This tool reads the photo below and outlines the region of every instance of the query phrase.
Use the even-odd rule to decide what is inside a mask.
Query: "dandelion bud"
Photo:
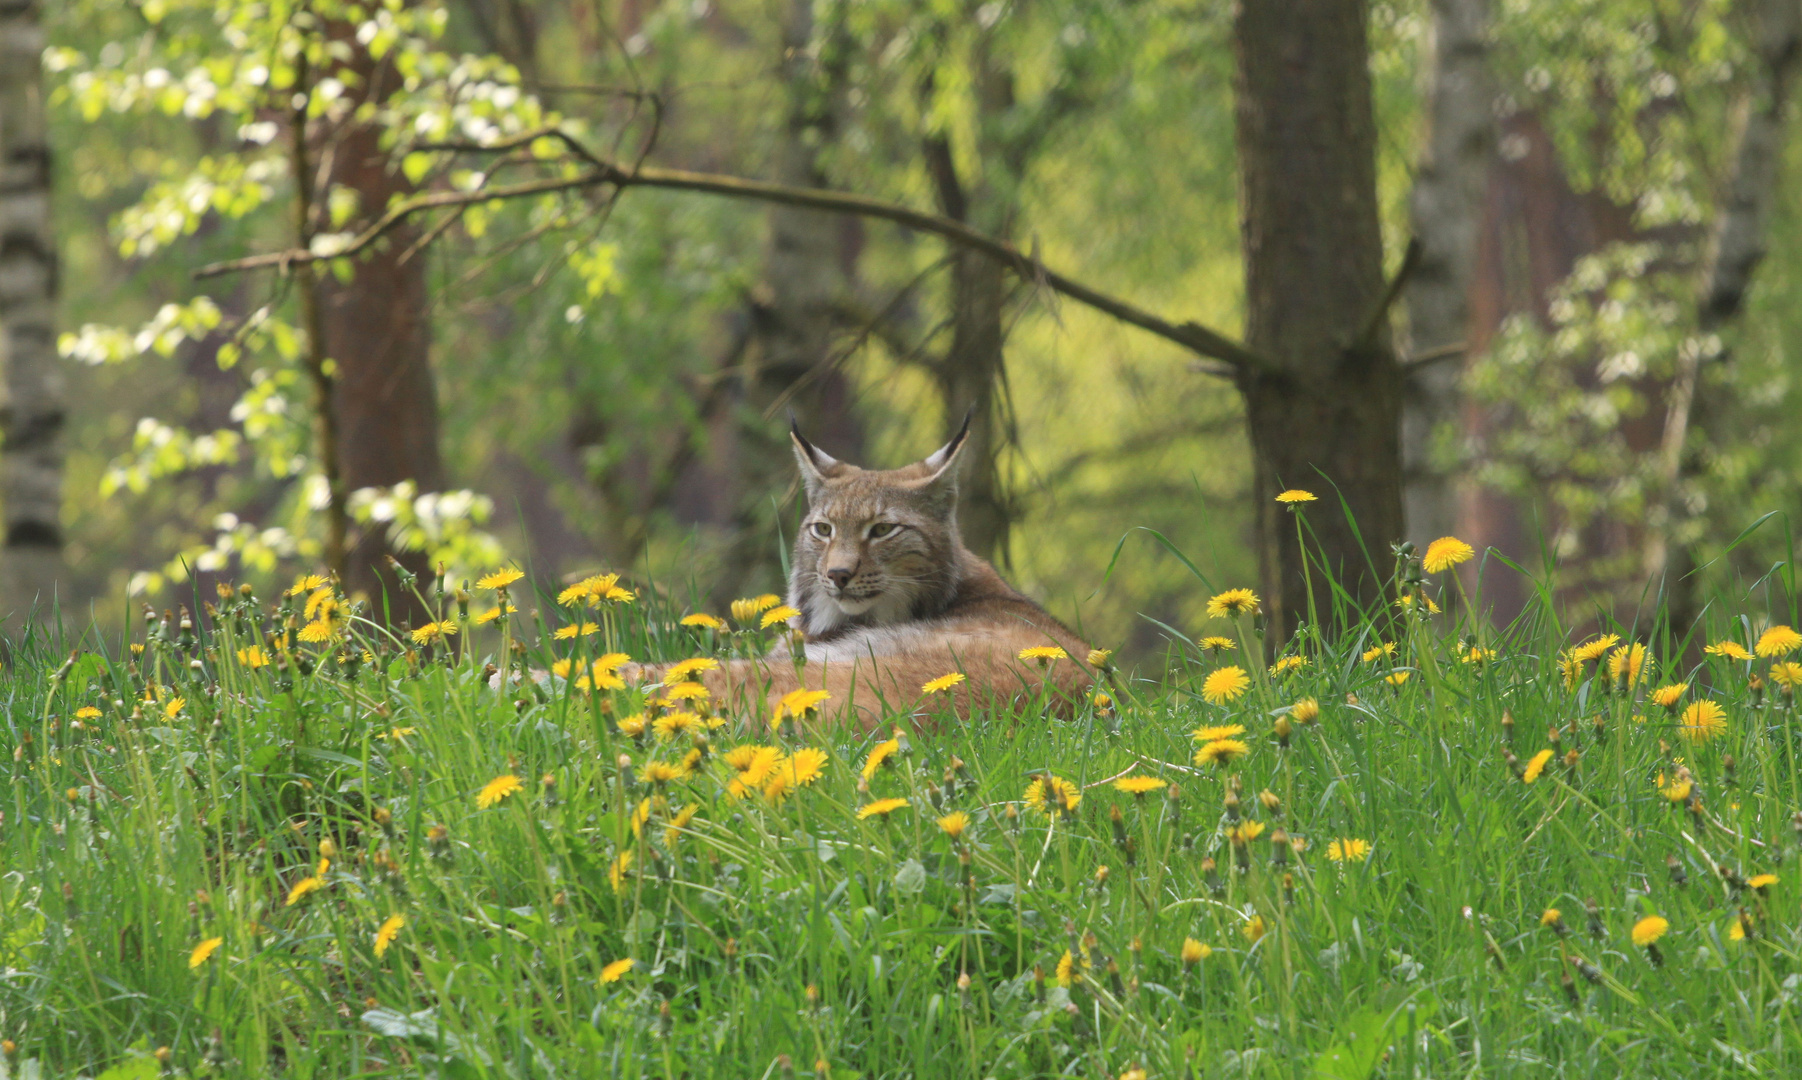
[[[1561,732],[1555,724],[1550,726],[1548,733],[1548,741],[1551,746],[1556,749],[1560,745],[1561,737]]]
[[[1304,725],[1312,725],[1317,719],[1321,708],[1316,698],[1308,697],[1298,701],[1291,706],[1287,718]]]
[[[1587,916],[1587,928],[1591,937],[1600,942],[1606,935],[1606,928],[1600,916],[1599,908],[1594,898],[1585,899],[1585,904]]]
[[[1685,887],[1688,881],[1686,869],[1675,853],[1667,856],[1666,862],[1670,877],[1674,885],[1680,888]]]
[[[1514,775],[1516,779],[1524,779],[1524,770],[1515,754],[1511,750],[1507,750],[1504,755],[1505,762],[1510,772]]]
[[[1564,759],[1564,764],[1567,771],[1574,779],[1580,756],[1578,750],[1572,749],[1565,754]]]
[[[1041,1003],[1044,1001],[1046,990],[1046,981],[1044,969],[1041,965],[1035,964],[1033,970],[1033,976],[1035,1000]]]
[[[1282,808],[1280,797],[1266,789],[1259,793],[1258,800],[1265,810],[1273,818],[1281,818]]]
[[[1203,860],[1202,867],[1205,883],[1213,895],[1218,896],[1224,891],[1223,883],[1218,874],[1216,861],[1210,857]]]
[[[7,1057],[13,1057],[17,1052],[17,1045],[12,1039],[0,1040],[0,1054],[4,1054]]]
[[[1272,847],[1272,864],[1279,868],[1286,865],[1289,852],[1289,838],[1287,833],[1280,829],[1276,829],[1271,833],[1270,840]]]
[[[1292,726],[1287,716],[1279,716],[1273,726],[1273,730],[1278,740],[1279,747],[1285,749],[1289,747],[1292,730]]]
[[[1556,908],[1549,908],[1542,914],[1541,925],[1550,929],[1560,938],[1567,937],[1570,932],[1568,926],[1562,918],[1561,912]]]
[[[1237,822],[1240,818],[1239,811],[1240,803],[1237,794],[1229,789],[1226,793],[1223,800],[1226,817],[1229,822]]]
[[[736,958],[738,951],[738,944],[735,938],[728,938],[725,942],[723,948],[724,955],[729,962]]]
[[[1515,722],[1509,710],[1504,709],[1501,719],[1502,732],[1505,741],[1511,746],[1514,740]]]
[[[1585,960],[1579,959],[1575,962],[1579,973],[1589,982],[1593,984],[1599,984],[1602,978],[1602,972],[1592,964]]]
[[[629,755],[621,754],[617,761],[621,774],[621,782],[627,789],[636,785],[632,759]]]
[[[1294,876],[1290,873],[1284,873],[1282,881],[1283,897],[1285,906],[1293,906],[1294,900]]]
[[[1193,966],[1205,960],[1212,952],[1211,948],[1193,938],[1185,938],[1181,948],[1181,961],[1186,966]]]
[[[1103,865],[1097,868],[1094,874],[1094,881],[1098,888],[1105,885],[1109,876],[1109,866]]]
[[[157,1047],[153,1052],[153,1057],[161,1066],[167,1066],[172,1058],[172,1049],[166,1045]]]
[[[1575,983],[1568,970],[1561,972],[1561,986],[1566,997],[1572,1006],[1580,1005],[1580,997],[1576,988]]]
[[[1124,847],[1127,837],[1125,832],[1122,812],[1117,805],[1110,807],[1109,816],[1115,844]]]
[[[1722,764],[1724,772],[1724,784],[1729,787],[1734,786],[1736,774],[1736,762],[1732,754],[1728,754],[1724,756]]]
[[[804,996],[809,1007],[816,1007],[819,1000],[819,992],[817,986],[813,984],[808,984],[804,990]]]

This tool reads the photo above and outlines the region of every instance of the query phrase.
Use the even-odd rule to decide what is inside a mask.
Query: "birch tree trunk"
[[[1254,486],[1262,576],[1271,640],[1282,641],[1308,611],[1308,581],[1293,523],[1273,498],[1286,487],[1310,488],[1323,498],[1309,519],[1327,568],[1357,604],[1381,603],[1390,562],[1389,547],[1401,536],[1400,374],[1379,307],[1385,288],[1375,172],[1376,137],[1368,69],[1367,10],[1364,0],[1240,0],[1234,17],[1236,122],[1247,305],[1247,346],[1274,362],[1275,370],[1243,370],[1239,378],[1254,452]],[[1333,594],[1318,568],[1311,575],[1315,604],[1323,621],[1330,617]],[[1354,522],[1335,505],[1342,497]]]
[[[1703,335],[1714,335],[1739,318],[1755,270],[1768,251],[1768,219],[1776,197],[1794,87],[1802,62],[1802,7],[1794,0],[1748,0],[1747,6],[1759,65],[1746,105],[1726,190],[1722,195],[1698,298],[1697,325]],[[1700,447],[1690,447],[1692,429],[1704,433],[1720,405],[1701,383],[1702,365],[1726,361],[1728,353],[1692,348],[1681,353],[1669,396],[1658,461],[1657,485],[1649,507],[1643,565],[1648,582],[1665,590],[1671,626],[1681,633],[1700,613],[1688,550],[1672,551],[1684,486],[1700,476],[1706,463]]]
[[[1433,0],[1432,53],[1426,137],[1411,199],[1411,224],[1422,253],[1406,289],[1411,357],[1427,361],[1407,374],[1402,419],[1405,535],[1423,549],[1435,538],[1453,533],[1457,523],[1457,495],[1452,477],[1431,460],[1437,433],[1457,420],[1460,402],[1459,384],[1470,331],[1470,293],[1489,171],[1497,139],[1492,82],[1488,68],[1489,0]]]
[[[0,419],[4,435],[3,490],[5,525],[2,614],[11,619],[53,601],[62,572],[63,539],[60,518],[64,461],[65,386],[53,326],[57,276],[56,254],[50,218],[50,161],[41,73],[45,42],[36,0],[0,1],[0,345],[4,350],[6,401]]]

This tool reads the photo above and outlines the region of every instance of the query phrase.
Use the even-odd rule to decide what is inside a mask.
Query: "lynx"
[[[956,524],[957,464],[968,434],[968,421],[949,443],[921,461],[893,470],[868,470],[836,460],[810,443],[795,426],[790,435],[808,503],[794,547],[788,596],[805,661],[798,665],[791,646],[779,646],[765,662],[738,660],[708,674],[708,687],[721,705],[760,706],[768,716],[784,693],[803,688],[829,691],[822,712],[872,725],[921,703],[925,683],[956,671],[966,678],[950,690],[956,713],[967,720],[973,707],[1048,687],[1062,709],[1089,685],[1088,646],[1050,614],[1007,584],[990,564],[964,547]],[[1020,660],[1020,651],[1045,645],[1064,649],[1065,659]],[[658,668],[645,668],[639,678],[657,678]]]

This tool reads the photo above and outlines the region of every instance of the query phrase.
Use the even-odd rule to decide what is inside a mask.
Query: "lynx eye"
[[[812,535],[820,539],[830,539],[834,530],[830,523],[823,521],[817,521],[811,524]]]
[[[899,526],[892,523],[879,522],[870,526],[868,530],[868,536],[873,539],[880,539],[893,533]]]

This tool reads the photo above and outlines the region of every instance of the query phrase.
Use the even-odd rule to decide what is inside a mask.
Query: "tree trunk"
[[[1004,317],[1008,286],[1007,270],[993,260],[973,252],[959,251],[952,254],[951,291],[952,342],[937,368],[948,428],[946,438],[955,433],[967,412],[972,416],[969,445],[961,455],[966,463],[959,479],[958,527],[966,547],[980,556],[1006,564],[1012,511],[1001,475],[998,454],[1008,440],[999,437],[1007,415],[1000,399],[1004,385]]]
[[[327,353],[337,365],[333,401],[345,491],[412,480],[422,494],[443,489],[445,479],[439,450],[434,378],[429,359],[430,331],[425,256],[412,250],[419,234],[409,223],[391,233],[378,249],[354,263],[354,276],[347,284],[324,274],[318,291]],[[380,130],[373,124],[349,123],[330,150],[329,184],[356,191],[361,214],[372,215],[413,189],[380,146]],[[346,589],[367,594],[376,617],[381,619],[385,601],[395,623],[421,620],[426,612],[412,593],[400,589],[387,559],[390,554],[423,579],[429,572],[425,554],[393,552],[379,522],[354,538],[347,554]],[[374,64],[359,46],[349,64],[360,78],[358,101],[378,101],[400,84],[391,64]]]
[[[6,529],[0,615],[13,620],[53,600],[63,571],[61,511],[64,458],[65,384],[56,349],[54,327],[57,263],[50,218],[51,194],[50,161],[41,73],[44,38],[36,0],[10,0],[0,6],[0,348],[4,349],[6,400],[0,423],[4,436],[4,462],[0,472]]]
[[[1421,255],[1406,290],[1411,358],[1429,360],[1407,376],[1402,419],[1405,536],[1421,547],[1456,530],[1458,509],[1453,478],[1432,460],[1436,434],[1459,419],[1459,384],[1470,331],[1470,291],[1486,188],[1497,137],[1493,89],[1487,66],[1489,0],[1433,0],[1434,22],[1426,140],[1411,199],[1412,233],[1421,246]]]
[[[1747,5],[1759,67],[1743,118],[1726,190],[1722,195],[1698,299],[1697,326],[1705,334],[1717,333],[1739,318],[1755,269],[1768,251],[1768,220],[1777,192],[1787,130],[1789,103],[1802,62],[1802,14],[1794,0],[1751,0]],[[1726,352],[1711,358],[1697,348],[1682,352],[1669,394],[1654,497],[1649,508],[1643,565],[1647,580],[1666,594],[1668,617],[1673,630],[1681,635],[1697,620],[1701,612],[1691,553],[1683,546],[1671,551],[1683,487],[1699,479],[1707,464],[1701,447],[1690,447],[1692,429],[1705,434],[1712,425],[1718,427],[1725,402],[1700,384],[1702,364],[1727,360]]]
[[[853,389],[836,352],[844,326],[843,313],[852,285],[858,223],[839,214],[780,205],[770,208],[762,281],[749,300],[749,332],[733,346],[741,372],[738,423],[729,429],[714,428],[701,437],[730,439],[730,455],[712,454],[715,475],[729,478],[723,486],[734,534],[722,585],[731,594],[754,588],[780,588],[781,578],[774,537],[772,498],[791,487],[794,469],[786,415],[791,413],[810,438],[844,460],[862,461],[865,431],[852,406]],[[830,186],[825,159],[838,142],[848,83],[849,40],[843,23],[847,5],[833,4],[827,26],[815,28],[813,0],[791,0],[783,27],[784,123],[774,154],[773,173],[777,182],[809,188]]]
[[[1242,0],[1235,13],[1236,114],[1247,303],[1247,346],[1275,360],[1280,371],[1247,370],[1240,377],[1254,452],[1254,482],[1263,584],[1272,640],[1282,641],[1307,611],[1306,578],[1293,524],[1274,498],[1285,486],[1313,489],[1323,500],[1309,516],[1326,570],[1361,604],[1381,603],[1391,543],[1401,537],[1400,374],[1378,304],[1384,290],[1375,175],[1375,133],[1367,62],[1366,7],[1362,0]],[[1332,595],[1319,567],[1311,575],[1321,618],[1329,617]],[[1335,504],[1342,497],[1356,525]]]

